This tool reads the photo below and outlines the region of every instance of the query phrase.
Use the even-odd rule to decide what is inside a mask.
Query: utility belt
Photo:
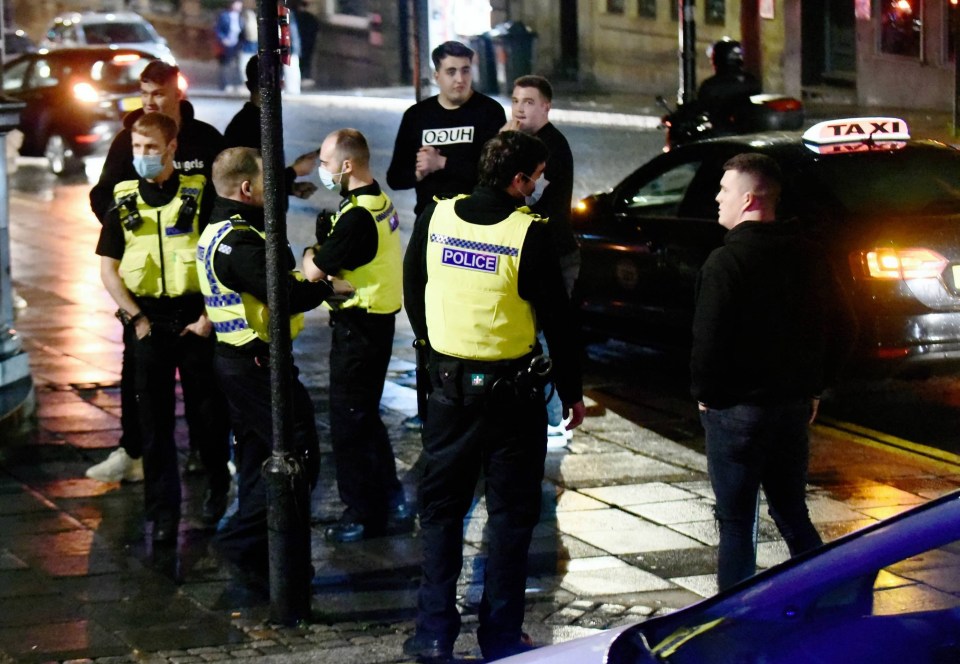
[[[196,321],[204,311],[202,294],[189,294],[175,297],[150,297],[133,295],[135,300],[150,322],[151,328],[159,332],[168,332],[174,334],[180,334],[186,326]]]
[[[538,352],[513,360],[490,362],[482,362],[458,359],[434,353],[431,359],[431,380],[433,389],[452,401],[458,401],[471,397],[487,397],[498,404],[506,405],[520,401],[542,400],[543,389],[550,380],[552,362],[549,357]]]

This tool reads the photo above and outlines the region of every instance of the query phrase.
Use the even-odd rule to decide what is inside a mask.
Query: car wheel
[[[82,165],[82,160],[74,156],[73,152],[62,136],[55,134],[49,137],[44,151],[44,155],[48,160],[51,171],[58,176],[67,175],[78,170]]]

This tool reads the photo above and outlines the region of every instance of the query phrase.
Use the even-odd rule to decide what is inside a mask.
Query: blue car
[[[940,664],[960,662],[960,490],[867,527],[761,573],[720,594],[671,614],[502,660],[510,664],[651,664],[659,662],[674,664]]]

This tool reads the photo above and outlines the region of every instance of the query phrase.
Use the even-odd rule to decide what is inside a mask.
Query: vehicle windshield
[[[820,191],[837,201],[847,211],[860,215],[892,215],[913,216],[927,214],[960,213],[960,151],[929,147],[907,147],[901,150],[856,153],[847,155],[832,155],[819,158],[817,165],[812,171],[816,180],[807,191]]]
[[[123,23],[112,22],[108,23],[99,23],[85,24],[83,28],[87,44],[138,43],[154,41],[153,37],[145,26],[140,23]]]

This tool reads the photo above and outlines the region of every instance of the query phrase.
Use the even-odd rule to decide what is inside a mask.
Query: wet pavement
[[[323,455],[321,479],[312,501],[313,621],[296,628],[271,626],[264,598],[235,582],[207,551],[212,532],[199,523],[203,478],[185,476],[184,515],[176,547],[154,548],[144,534],[142,484],[106,484],[84,478],[84,469],[108,456],[119,436],[120,327],[112,316],[115,308],[100,283],[98,258],[92,252],[100,228],[88,208],[86,187],[59,187],[53,201],[42,170],[27,167],[12,176],[10,210],[14,284],[30,306],[18,312],[16,325],[29,352],[37,406],[36,418],[16,434],[5,428],[0,449],[0,661],[204,662],[232,659],[361,663],[405,662],[400,644],[413,630],[419,554],[416,533],[332,546],[322,539],[322,528],[340,515],[328,440],[327,359],[330,337],[324,312],[312,312],[296,345],[297,362],[317,408]],[[699,426],[694,405],[652,397],[627,419],[594,402],[587,420],[565,449],[549,452],[543,490],[543,512],[531,550],[526,629],[537,643],[553,643],[679,608],[715,592],[716,531]],[[933,460],[880,443],[867,433],[820,426],[814,430],[809,507],[817,527],[828,540],[960,486],[960,460],[949,455]],[[383,410],[408,498],[415,503],[419,436],[402,425],[414,407],[411,332],[401,315]],[[483,566],[484,504],[479,499],[465,524],[465,563],[459,586],[465,627],[455,650],[463,660],[480,660],[474,632]],[[761,521],[758,563],[765,568],[786,558],[786,551],[770,519]],[[186,430],[181,416],[177,430],[182,459],[186,457]]]

